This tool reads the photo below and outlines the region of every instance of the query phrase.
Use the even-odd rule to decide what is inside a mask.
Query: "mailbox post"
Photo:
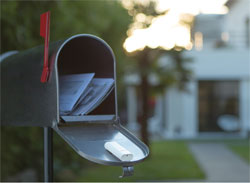
[[[44,127],[45,167],[45,181],[52,181],[52,129],[58,133],[79,155],[89,160],[100,164],[118,166],[123,166],[123,176],[127,176],[133,174],[133,165],[142,161],[149,155],[149,148],[122,126],[118,114],[116,80],[116,71],[115,58],[112,50],[106,42],[95,36],[87,34],[80,34],[61,41],[50,43],[49,48],[49,64],[50,74],[47,83],[41,83],[40,80],[43,69],[43,46],[39,46],[31,49],[13,54],[1,60],[1,81],[2,85],[1,94],[2,103],[1,114],[2,114],[1,125],[24,126],[37,126]],[[115,82],[115,87],[101,105],[88,115],[78,116],[60,116],[59,109],[60,104],[59,99],[59,79],[61,75],[68,74],[78,74],[81,73],[94,73],[97,78],[113,78]],[[117,142],[130,151],[134,156],[131,161],[122,161],[111,155],[104,147],[105,142]]]
[[[53,180],[53,129],[50,127],[44,127],[44,181],[47,182],[52,182]]]

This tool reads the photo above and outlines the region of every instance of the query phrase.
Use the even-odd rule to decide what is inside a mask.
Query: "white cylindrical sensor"
[[[115,156],[116,157],[122,161],[131,161],[133,158],[133,154],[126,149],[122,146],[116,142],[106,142],[104,145],[105,149]]]

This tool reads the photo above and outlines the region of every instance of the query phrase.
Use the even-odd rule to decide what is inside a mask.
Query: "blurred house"
[[[186,51],[185,56],[194,60],[189,66],[193,72],[193,79],[187,83],[188,92],[180,91],[174,87],[168,90],[164,96],[157,99],[154,115],[149,119],[149,129],[152,134],[158,134],[165,138],[193,138],[205,136],[205,137],[234,136],[246,137],[250,129],[250,0],[245,0],[236,1],[228,0],[227,5],[230,11],[224,15],[197,15],[192,32],[194,48],[190,51]],[[127,89],[128,107],[128,127],[134,129],[138,128],[137,117],[137,104],[135,88],[130,85]],[[126,79],[128,83],[137,83],[140,81],[135,77]]]

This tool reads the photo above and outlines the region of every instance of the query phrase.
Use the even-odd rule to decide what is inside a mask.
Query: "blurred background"
[[[82,158],[75,152],[58,136],[54,133],[54,181],[218,181],[249,182],[249,148],[250,120],[250,0],[111,0],[94,1],[1,1],[1,54],[13,50],[23,50],[43,44],[43,39],[39,36],[40,26],[40,14],[46,11],[51,11],[50,37],[51,41],[61,40],[76,34],[83,33],[93,34],[102,38],[112,47],[116,56],[117,64],[117,74],[119,115],[123,124],[146,143],[151,148],[150,157],[143,162],[135,166],[135,176],[122,179],[117,178],[122,172],[121,167],[110,167],[92,163]],[[43,181],[43,129],[36,127],[1,127],[1,181]]]

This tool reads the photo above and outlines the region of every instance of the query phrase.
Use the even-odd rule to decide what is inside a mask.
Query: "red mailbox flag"
[[[43,70],[41,78],[41,82],[43,83],[47,82],[49,74],[48,61],[49,44],[50,30],[50,11],[49,11],[40,15],[40,36],[41,36],[45,39],[44,52],[44,63]]]

